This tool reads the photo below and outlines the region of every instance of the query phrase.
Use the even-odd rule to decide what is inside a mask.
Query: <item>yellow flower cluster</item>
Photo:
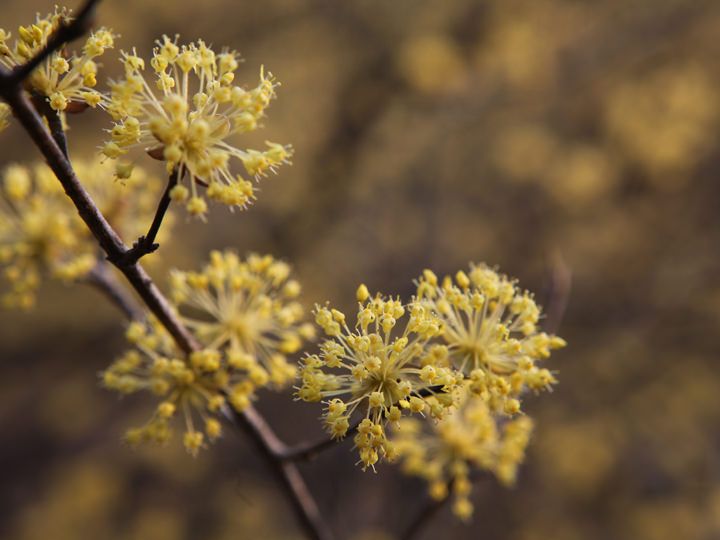
[[[124,439],[131,445],[147,442],[165,443],[172,436],[170,421],[179,410],[184,417],[185,431],[183,441],[188,452],[195,455],[204,444],[205,436],[211,440],[221,436],[221,423],[212,415],[218,412],[225,402],[223,395],[219,392],[214,375],[194,366],[177,347],[172,337],[154,318],[147,325],[137,322],[131,323],[126,333],[127,340],[136,347],[121,355],[102,375],[103,386],[127,395],[142,390],[151,392],[162,399],[150,420],[142,427],[128,430]],[[218,356],[216,351],[202,351],[191,355],[192,359],[201,357],[205,359]],[[202,422],[202,428],[197,430],[195,420],[198,416]]]
[[[98,251],[96,242],[80,218],[52,172],[45,164],[29,168],[13,164],[6,168],[0,180],[0,265],[2,276],[10,288],[1,295],[4,306],[28,309],[34,305],[36,293],[43,274],[66,281],[81,280],[97,263]],[[134,178],[123,183],[115,180],[112,167],[97,160],[89,161],[76,160],[75,169],[98,206],[114,227],[130,239],[138,236],[154,214],[156,201],[163,187],[163,182],[140,171]]]
[[[287,355],[295,354],[302,346],[304,341],[314,338],[314,327],[308,323],[303,324],[304,310],[301,304],[296,300],[300,292],[300,284],[290,277],[290,268],[285,262],[274,260],[270,255],[262,256],[252,254],[242,261],[235,253],[213,251],[209,263],[199,272],[186,272],[174,271],[171,276],[172,298],[178,304],[184,323],[207,349],[220,352],[218,359],[196,359],[197,367],[208,372],[215,372],[221,387],[236,410],[241,411],[247,406],[257,390],[268,385],[279,390],[286,387],[296,378],[296,366],[288,361]]]
[[[26,85],[28,90],[46,97],[51,107],[58,112],[63,112],[79,105],[95,107],[101,103],[103,96],[94,89],[97,83],[96,77],[98,68],[96,59],[114,45],[114,36],[111,31],[101,28],[90,35],[84,43],[81,54],[68,55],[63,49],[52,54],[27,78]],[[42,18],[38,13],[35,24],[18,27],[18,39],[13,43],[9,43],[11,35],[0,28],[0,65],[11,69],[26,62],[44,47],[48,39],[63,21],[67,21],[70,14],[69,9],[56,7],[54,12]]]
[[[137,322],[130,325],[127,336],[135,348],[121,356],[102,376],[105,386],[125,394],[148,390],[161,397],[162,401],[150,421],[142,428],[129,430],[127,438],[132,444],[147,441],[164,442],[170,438],[170,420],[178,409],[183,411],[185,427],[184,443],[189,453],[196,454],[207,438],[213,439],[220,435],[220,423],[213,416],[227,403],[240,413],[248,406],[258,390],[264,387],[283,389],[295,379],[297,368],[286,359],[302,347],[303,341],[314,337],[314,326],[301,323],[304,308],[295,300],[301,291],[298,282],[289,278],[290,266],[269,256],[250,255],[245,261],[230,252],[212,252],[209,263],[199,272],[174,271],[171,275],[173,299],[182,313],[181,318],[204,348],[187,356],[180,352],[167,332],[152,319],[147,327]],[[196,429],[194,419],[199,417],[204,423],[204,431]]]
[[[123,53],[125,78],[112,83],[107,108],[115,123],[110,132],[111,139],[103,147],[103,153],[110,158],[116,158],[127,153],[131,147],[142,146],[153,156],[165,161],[169,172],[177,170],[179,175],[190,179],[190,189],[181,183],[172,192],[173,201],[184,202],[189,214],[203,216],[207,210],[207,204],[199,189],[210,199],[234,207],[246,207],[254,198],[254,188],[250,181],[231,171],[231,157],[240,160],[249,176],[257,178],[287,162],[292,152],[291,147],[269,142],[265,151],[239,149],[227,142],[233,135],[256,130],[273,96],[277,85],[271,75],[261,72],[258,87],[248,90],[234,84],[239,55],[233,51],[224,51],[217,54],[202,41],[180,46],[165,35],[157,44],[150,62],[152,77],[146,76],[144,59],[134,53]]]
[[[452,365],[471,380],[470,391],[485,398],[493,412],[498,411],[511,415],[520,412],[520,397],[528,388],[535,391],[548,389],[557,381],[549,369],[537,367],[537,362],[550,356],[551,350],[565,346],[564,339],[537,331],[541,311],[528,291],[520,291],[513,281],[484,265],[471,265],[469,272],[458,271],[454,279],[447,277],[440,283],[433,272],[427,269],[417,283],[417,300],[442,320],[442,339],[447,344]]]
[[[359,306],[354,330],[347,325],[345,315],[336,309],[316,306],[316,321],[328,337],[320,346],[320,354],[306,356],[302,369],[302,384],[296,394],[301,400],[312,402],[327,400],[324,415],[325,426],[334,438],[341,438],[347,433],[351,416],[356,409],[362,411],[364,418],[359,425],[354,441],[364,468],[373,467],[382,456],[392,460],[395,453],[386,436],[386,423],[398,421],[404,412],[430,415],[440,419],[453,402],[454,390],[463,376],[449,368],[447,348],[440,345],[430,346],[429,341],[440,334],[441,324],[434,314],[419,303],[413,302],[405,307],[399,300],[378,295],[371,298],[366,287],[362,284],[357,292]]]
[[[342,311],[316,306],[316,321],[328,337],[320,344],[320,352],[304,358],[297,397],[308,402],[324,402],[324,426],[335,439],[347,435],[354,411],[362,412],[354,440],[364,468],[372,467],[380,460],[404,456],[407,470],[431,480],[435,496],[445,496],[450,482],[457,497],[455,512],[464,517],[471,515],[468,475],[471,465],[493,471],[504,483],[512,483],[533,423],[521,413],[520,398],[526,391],[548,389],[556,380],[548,369],[535,367],[536,362],[549,356],[551,350],[566,345],[561,338],[537,331],[541,312],[529,293],[519,291],[514,282],[483,265],[472,265],[468,274],[462,271],[439,282],[434,273],[427,269],[417,283],[417,294],[407,306],[395,298],[371,297],[363,284],[357,289],[358,311],[354,326],[350,328]],[[419,413],[432,419],[432,435],[423,435],[420,422],[407,420],[403,413]],[[387,424],[395,424],[397,434],[390,438],[386,432]],[[403,317],[409,315],[404,326],[398,325]]]
[[[393,430],[391,439],[398,454],[402,460],[402,470],[408,474],[421,477],[429,483],[429,492],[434,499],[443,500],[451,490],[454,497],[453,512],[462,519],[469,519],[473,511],[469,496],[472,489],[472,469],[492,471],[503,484],[510,485],[514,483],[518,466],[523,461],[533,424],[529,417],[521,416],[498,425],[498,417],[491,412],[486,401],[467,393],[455,410],[439,423],[421,422],[413,418],[404,418],[397,429]]]

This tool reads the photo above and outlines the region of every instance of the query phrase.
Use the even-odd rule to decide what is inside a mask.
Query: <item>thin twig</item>
[[[286,488],[290,492],[295,494],[290,500],[296,513],[309,536],[315,540],[331,540],[334,536],[323,519],[315,501],[295,465],[281,457],[286,450],[285,444],[279,440],[265,420],[254,408],[249,407],[241,415],[228,406],[225,410],[226,416],[237,426],[249,435],[276,475],[278,479]]]
[[[557,332],[565,313],[570,295],[572,284],[572,271],[558,251],[553,255],[550,267],[550,274],[546,291],[546,316],[542,324],[544,331],[551,333]]]
[[[159,248],[159,244],[155,242],[164,218],[171,203],[171,190],[178,184],[181,172],[176,168],[169,176],[167,185],[158,205],[153,221],[146,235],[139,237],[130,250],[126,253],[126,259],[122,264],[134,264],[142,257],[155,251]]]
[[[326,437],[320,440],[307,443],[303,443],[290,447],[285,447],[280,455],[281,459],[288,461],[307,461],[312,459],[322,452],[337,445],[340,441],[330,437]],[[351,437],[357,432],[360,422],[360,420],[351,425],[346,433],[345,437]]]
[[[105,294],[110,301],[124,313],[128,320],[133,321],[140,321],[144,319],[144,312],[133,298],[128,295],[126,290],[111,273],[105,261],[99,261],[98,263],[85,278],[86,282]]]
[[[399,540],[411,540],[417,537],[425,527],[440,511],[444,507],[449,503],[450,495],[440,500],[436,500],[428,497],[426,502],[421,508],[407,527],[399,537]]]
[[[63,124],[62,119],[59,113],[50,107],[46,97],[33,92],[31,101],[38,112],[47,120],[51,135],[67,159],[69,159],[69,155],[66,137]]]
[[[413,519],[399,537],[399,540],[411,540],[419,536],[423,530],[431,521],[450,501],[452,495],[448,495],[439,501],[427,495],[425,502],[421,507]],[[468,475],[470,483],[476,486],[480,480],[486,476],[483,471],[477,470]],[[454,483],[453,481],[449,487],[450,494],[453,490]]]
[[[49,56],[69,41],[82,35],[90,27],[90,16],[99,0],[87,0],[76,19],[68,24],[64,22],[36,57],[11,72],[0,68],[0,95],[11,107],[15,115],[41,152],[76,208],[80,216],[93,234],[111,262],[122,272],[148,308],[171,334],[180,348],[187,353],[200,349],[199,345],[192,335],[182,323],[172,307],[139,264],[122,264],[129,250],[98,208],[79,181],[71,164],[56,141],[46,129],[41,119],[23,91],[22,86],[26,77]],[[318,540],[328,540],[333,537],[322,519],[315,502],[295,465],[282,459],[278,453],[284,446],[257,411],[250,407],[242,414],[233,414],[234,421],[248,433],[260,452],[268,461],[286,488],[283,492],[291,502],[302,525],[309,537]]]

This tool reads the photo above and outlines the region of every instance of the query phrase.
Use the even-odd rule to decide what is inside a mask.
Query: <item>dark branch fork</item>
[[[121,265],[131,265],[137,262],[140,258],[157,250],[160,246],[155,241],[163,220],[171,202],[171,194],[172,190],[178,183],[182,174],[179,169],[174,169],[169,176],[168,183],[159,203],[153,220],[149,229],[146,235],[140,237],[126,253],[122,260],[116,262]]]
[[[175,311],[145,271],[137,262],[145,250],[155,245],[154,240],[169,202],[169,192],[177,178],[170,180],[168,188],[159,204],[158,211],[147,235],[132,248],[128,248],[100,211],[77,177],[67,156],[61,124],[53,124],[52,114],[46,114],[53,133],[48,132],[37,110],[24,92],[23,87],[26,78],[51,55],[67,43],[84,35],[91,28],[94,11],[100,0],[87,0],[73,20],[63,22],[37,55],[11,71],[0,67],[0,97],[10,105],[14,114],[40,151],[76,208],[81,218],[95,237],[107,258],[125,277],[150,311],[171,334],[182,351],[189,353],[200,348],[199,344],[183,324]],[[265,420],[253,407],[241,413],[232,412],[228,415],[238,427],[245,431],[268,462],[285,488],[284,491],[308,537],[319,540],[330,540],[333,536],[325,523],[313,498],[296,466],[285,454],[290,453],[284,443],[280,441]],[[106,278],[107,274],[97,273],[90,275],[90,280],[100,287],[130,316],[137,317],[136,309],[121,305],[117,284]]]

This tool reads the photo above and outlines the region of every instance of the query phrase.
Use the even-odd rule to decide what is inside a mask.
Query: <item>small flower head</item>
[[[30,308],[34,305],[36,291],[44,275],[70,282],[82,278],[97,264],[97,244],[80,218],[51,170],[45,164],[31,168],[11,164],[0,175],[0,270],[9,290],[3,291],[2,300],[6,307]],[[162,181],[139,171],[137,179],[123,183],[115,181],[112,167],[97,161],[76,160],[75,167],[99,208],[115,228],[128,237],[137,237],[147,222],[152,218],[156,199],[162,188]]]
[[[135,52],[122,54],[126,77],[111,84],[111,95],[107,107],[115,123],[110,132],[111,138],[103,147],[104,154],[112,159],[122,156],[133,146],[142,146],[152,155],[166,162],[168,171],[178,170],[180,175],[189,178],[189,188],[177,189],[173,198],[184,202],[190,214],[202,216],[206,211],[205,197],[232,207],[245,207],[255,198],[253,184],[231,168],[233,160],[241,161],[248,175],[257,178],[288,161],[292,152],[290,147],[268,142],[264,151],[239,149],[229,142],[233,136],[256,129],[275,93],[276,83],[271,75],[261,70],[259,85],[249,91],[234,83],[238,60],[237,52],[225,50],[217,54],[201,40],[180,46],[165,35],[157,44],[148,66]]]
[[[561,338],[538,331],[537,325],[541,312],[530,294],[519,290],[513,281],[484,265],[471,265],[469,274],[459,270],[454,279],[446,277],[441,284],[433,272],[426,270],[417,283],[417,292],[420,303],[440,317],[443,326],[442,339],[446,343],[452,365],[472,380],[471,391],[485,398],[493,410],[512,415],[520,411],[519,395],[528,388],[537,391],[550,388],[556,381],[550,370],[536,366],[537,362],[549,358],[551,350],[562,347],[566,344]]]
[[[354,440],[364,467],[372,466],[382,457],[393,458],[393,450],[386,437],[385,428],[389,422],[397,422],[404,413],[427,413],[439,419],[452,403],[454,390],[461,377],[449,367],[446,348],[442,346],[430,346],[429,341],[440,333],[440,323],[429,310],[415,302],[405,306],[397,299],[378,296],[370,298],[366,288],[361,286],[358,290],[359,307],[354,328],[349,327],[344,314],[338,310],[317,306],[315,312],[317,323],[328,337],[321,345],[319,354],[306,356],[302,370],[302,384],[297,393],[300,399],[311,402],[325,401],[324,423],[329,432],[338,439],[346,434],[351,416],[356,409],[365,414]]]
[[[220,356],[207,356],[202,353],[194,353],[190,358],[193,366],[206,373],[213,373],[235,408],[240,411],[247,406],[257,390],[268,385],[277,388],[285,388],[296,378],[296,366],[288,361],[288,356],[297,352],[305,341],[313,336],[313,326],[301,323],[305,311],[296,299],[301,290],[298,282],[290,278],[290,266],[269,256],[250,255],[245,261],[230,251],[211,253],[210,262],[199,272],[173,272],[171,277],[174,301],[178,304],[184,322],[207,349],[220,352]]]
[[[9,119],[11,115],[11,110],[9,106],[5,103],[0,103],[0,133],[7,128],[9,124]]]
[[[430,495],[439,500],[444,499],[450,493],[454,495],[453,512],[465,521],[471,517],[473,508],[469,498],[472,486],[472,471],[490,470],[507,486],[514,482],[518,466],[523,460],[533,423],[526,415],[507,421],[500,427],[497,416],[493,415],[485,401],[473,395],[464,395],[457,409],[438,422],[423,422],[413,418],[402,419],[397,429],[393,429],[391,439],[402,462],[403,472],[423,478],[428,482]]]
[[[130,323],[125,336],[134,347],[122,355],[101,374],[103,385],[122,394],[130,394],[140,391],[150,392],[159,398],[154,413],[144,426],[131,429],[125,434],[127,442],[134,445],[144,442],[166,443],[172,436],[172,418],[181,415],[184,428],[183,443],[188,452],[195,456],[207,441],[217,438],[221,433],[221,427],[215,415],[225,402],[224,397],[218,392],[215,377],[191,361],[177,347],[171,336],[154,318],[146,325],[138,322]],[[218,351],[206,350],[199,353],[208,362],[219,357]]]
[[[96,90],[98,65],[96,60],[114,45],[114,34],[109,30],[102,28],[90,34],[85,42],[80,53],[69,54],[65,49],[61,49],[48,57],[28,78],[26,82],[27,90],[43,96],[54,110],[62,112],[73,108],[77,110],[86,106],[95,107],[101,103],[103,97]],[[59,28],[60,24],[69,20],[71,12],[65,8],[56,8],[54,12],[42,18],[38,13],[35,24],[19,27],[17,39],[12,44],[10,34],[0,28],[0,64],[9,69],[13,68],[24,63],[40,51],[46,44],[50,36]]]

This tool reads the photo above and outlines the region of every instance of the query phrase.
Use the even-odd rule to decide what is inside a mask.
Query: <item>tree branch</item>
[[[324,521],[316,504],[296,466],[282,457],[287,450],[285,445],[275,434],[262,416],[251,405],[241,414],[230,407],[226,407],[225,414],[231,422],[250,436],[260,453],[266,460],[278,479],[292,495],[289,499],[295,512],[309,536],[315,540],[331,540],[334,536]]]
[[[428,497],[425,503],[407,527],[399,537],[399,540],[412,540],[418,536],[425,527],[447,504],[450,499],[450,495],[440,500],[436,500]]]

